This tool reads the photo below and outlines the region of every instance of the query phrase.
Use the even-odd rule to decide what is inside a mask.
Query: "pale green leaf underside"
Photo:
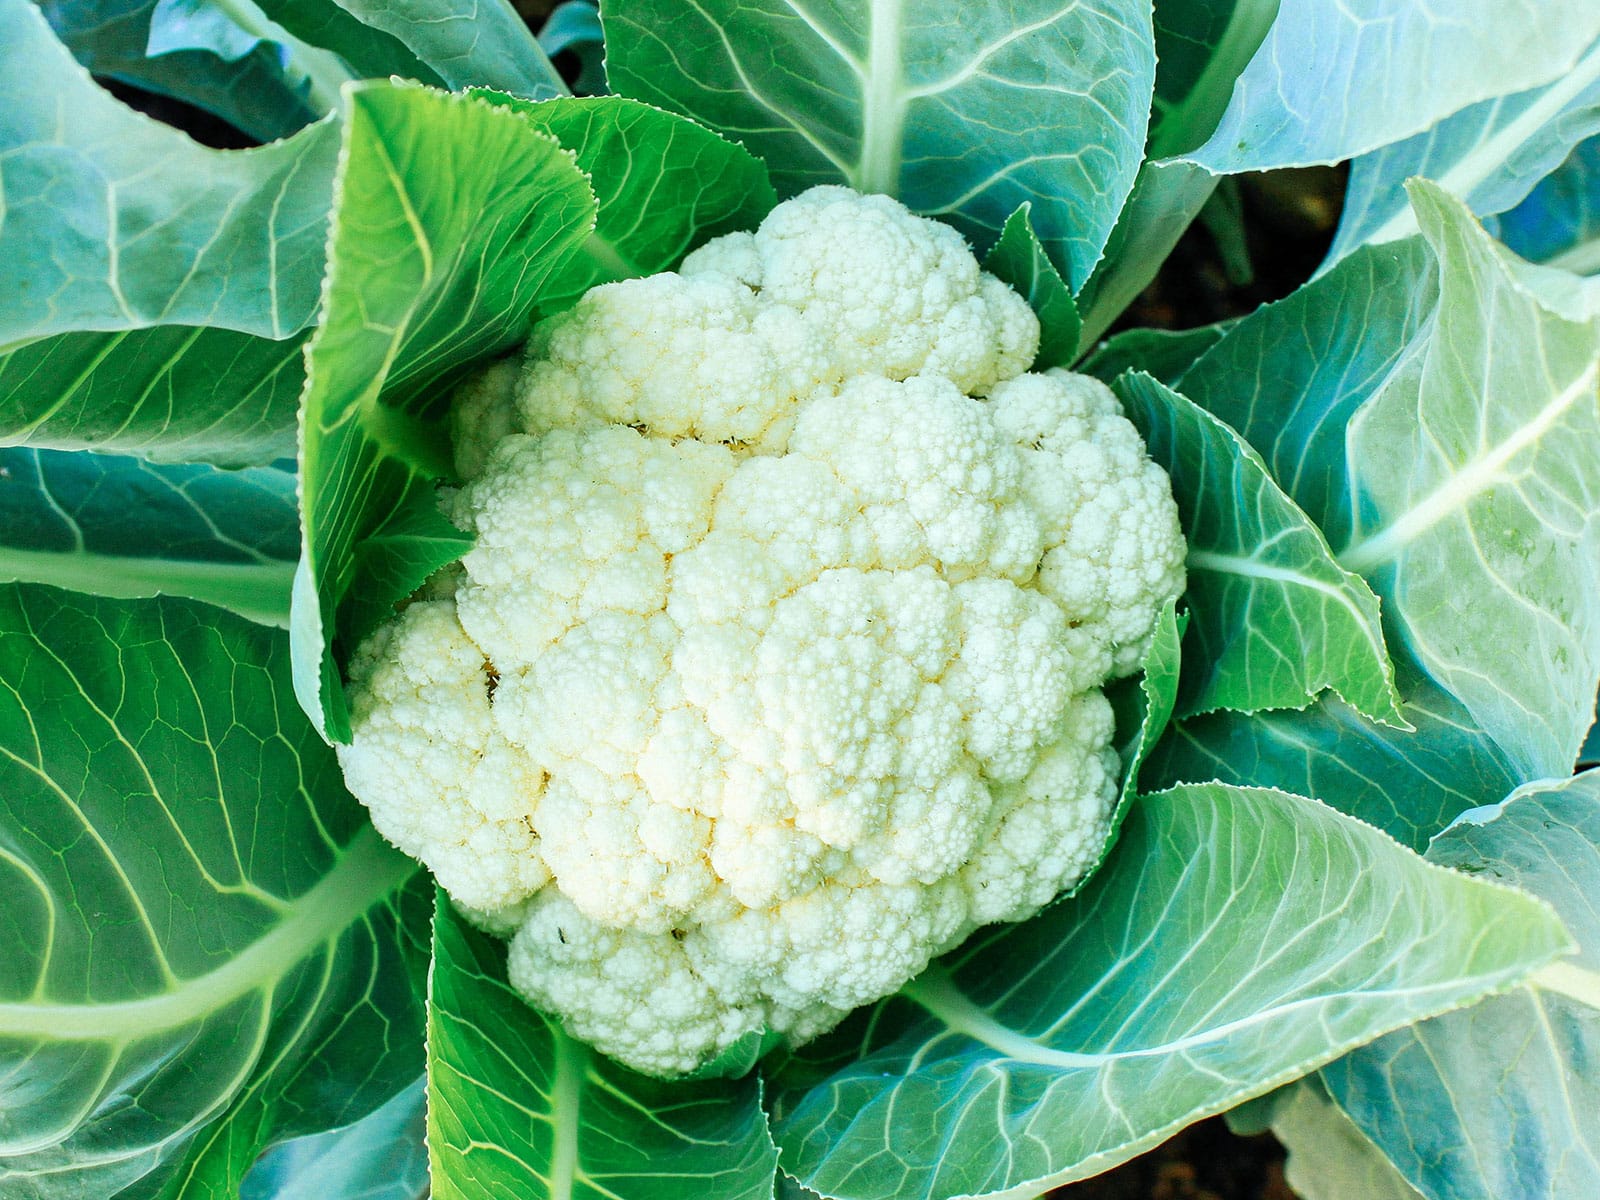
[[[1600,438],[1600,317],[1583,318],[1569,277],[1536,277],[1489,239],[1460,203],[1421,180],[1411,186],[1420,224],[1440,265],[1440,299],[1426,342],[1402,362],[1347,428],[1348,460],[1357,517],[1339,562],[1374,581],[1408,647],[1432,676],[1454,693],[1530,778],[1568,773],[1593,716],[1592,703],[1600,669],[1600,474],[1594,469]]]
[[[896,0],[710,0],[670,8],[638,0],[615,0],[604,7],[609,84],[620,92],[686,113],[741,142],[766,160],[780,194],[790,195],[818,183],[839,183],[896,196],[916,211],[949,218],[982,250],[994,242],[1012,211],[1031,200],[1035,229],[1075,289],[1081,286],[1098,259],[1139,166],[1154,79],[1150,6],[1127,0],[1030,0],[954,10]]]
[[[226,472],[200,464],[161,466],[134,457],[0,448],[0,580],[44,583],[103,596],[177,595],[221,605],[253,620],[286,625],[293,570],[300,549],[294,471],[275,466]]]
[[[1331,1065],[1324,1074],[1333,1096],[1359,1127],[1430,1200],[1472,1200],[1483,1195],[1552,1200],[1600,1193],[1600,1084],[1592,1069],[1600,1047],[1600,774],[1592,771],[1573,779],[1527,786],[1496,807],[1467,815],[1434,841],[1429,859],[1523,887],[1553,904],[1578,942],[1579,953],[1540,972],[1529,987],[1390,1035]]]
[[[40,1200],[110,1194],[155,1172],[176,1170],[241,1097],[272,1098],[286,1121],[330,1125],[357,1117],[384,1097],[389,1036],[401,1037],[411,1011],[409,971],[394,906],[415,865],[383,844],[341,786],[336,763],[293,705],[284,636],[201,606],[175,601],[112,601],[35,587],[0,587],[0,922],[0,1193]],[[337,1031],[341,1057],[317,1057]],[[320,1076],[313,1093],[300,1092],[300,1076]]]
[[[739,1080],[663,1081],[643,1076],[612,1063],[564,1033],[558,1022],[529,1007],[506,981],[506,943],[470,929],[440,891],[435,924],[435,956],[429,995],[429,1145],[434,1196],[442,1200],[478,1200],[486,1196],[539,1196],[577,1200],[770,1200],[777,1153],[768,1134],[756,1075]]]
[[[1342,161],[1415,134],[1470,104],[1545,84],[1565,73],[1600,32],[1600,11],[1588,0],[1458,0],[1446,7],[1401,0],[1281,0],[1277,20],[1237,81],[1219,127],[1191,158],[1216,174]]]
[[[1328,256],[1331,263],[1363,243],[1395,240],[1418,232],[1416,217],[1403,184],[1413,176],[1431,178],[1481,216],[1504,212],[1522,200],[1538,182],[1559,166],[1578,142],[1600,131],[1600,40],[1596,40],[1570,70],[1543,87],[1473,105],[1417,136],[1362,156],[1353,163],[1338,234]]]
[[[0,0],[0,291],[8,300],[0,319],[0,348],[44,335],[87,330],[116,331],[156,325],[209,325],[284,339],[308,323],[317,304],[323,262],[327,207],[339,135],[330,124],[315,125],[287,141],[248,151],[213,151],[126,108],[99,88],[54,37],[37,8],[23,0]]]
[[[909,1200],[954,1195],[1033,1196],[1053,1184],[1087,1176],[1154,1144],[1181,1126],[1277,1085],[1380,1033],[1511,985],[1562,951],[1566,936],[1550,910],[1532,900],[1429,865],[1376,831],[1323,806],[1282,793],[1209,784],[1175,789],[1135,803],[1108,865],[1084,893],[1023,925],[984,933],[894,998],[808,1048],[779,1080],[777,1132],[785,1169],[827,1196]]]
[[[1118,381],[1118,392],[1155,458],[1169,473],[1188,539],[1189,654],[1179,709],[1180,715],[1226,708],[1245,711],[1303,707],[1327,687],[1374,719],[1403,725],[1375,597],[1362,580],[1336,564],[1322,534],[1276,485],[1258,454],[1216,418],[1146,374],[1131,374]]]

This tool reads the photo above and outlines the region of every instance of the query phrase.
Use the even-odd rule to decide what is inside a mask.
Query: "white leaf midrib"
[[[1336,559],[1341,567],[1363,577],[1398,558],[1409,545],[1444,520],[1466,508],[1475,498],[1504,481],[1504,471],[1514,458],[1543,439],[1581,398],[1594,394],[1600,375],[1600,364],[1592,364],[1529,420],[1521,425],[1501,441],[1486,448],[1375,533],[1347,547]]]

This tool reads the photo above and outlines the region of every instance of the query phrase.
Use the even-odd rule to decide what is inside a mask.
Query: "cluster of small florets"
[[[354,742],[340,752],[349,783],[386,837],[426,862],[456,901],[508,933],[514,986],[606,1053],[654,1074],[690,1071],[754,1029],[805,1039],[899,986],[982,923],[1025,918],[1080,878],[1098,858],[1117,785],[1111,711],[1099,687],[1138,668],[1160,607],[1183,589],[1183,542],[1167,481],[1103,384],[1061,371],[1028,374],[1040,331],[1028,304],[979,267],[957,233],[884,198],[821,187],[777,207],[757,231],[722,237],[689,256],[679,271],[600,287],[535,329],[525,363],[492,367],[457,397],[459,488],[446,510],[477,542],[460,566],[366,642],[351,665]]]

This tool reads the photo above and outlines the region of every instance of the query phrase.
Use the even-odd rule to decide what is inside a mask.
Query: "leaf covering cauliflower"
[[[525,364],[492,367],[457,396],[459,491],[446,495],[447,511],[477,542],[460,566],[364,643],[350,666],[354,740],[340,752],[348,783],[387,838],[428,864],[455,900],[509,933],[511,982],[580,1037],[635,1068],[662,1075],[694,1070],[754,1030],[805,1040],[899,986],[982,923],[1026,918],[1089,870],[1104,843],[1118,772],[1104,681],[1136,670],[1162,605],[1183,590],[1184,546],[1168,484],[1103,384],[1058,370],[1028,374],[1040,331],[1028,304],[979,267],[960,235],[887,199],[825,186],[778,206],[755,232],[717,238],[670,273],[601,286],[535,329]]]

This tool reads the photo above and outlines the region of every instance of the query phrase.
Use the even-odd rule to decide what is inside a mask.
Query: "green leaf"
[[[1429,865],[1372,829],[1311,801],[1281,793],[1212,784],[1179,788],[1137,801],[1107,866],[1081,895],[1022,925],[983,933],[893,997],[805,1049],[778,1074],[775,1127],[785,1169],[821,1194],[856,1199],[1036,1193],[1090,1175],[1161,1141],[1183,1125],[1276,1086],[1374,1035],[1514,984],[1561,952],[1567,939],[1556,917],[1539,901]]]
[[[30,342],[0,357],[0,444],[22,444],[61,450],[92,449],[169,461],[204,461],[226,466],[256,465],[294,454],[297,406],[304,381],[304,334],[280,342],[222,329],[181,326],[160,326],[107,333],[69,333]]]
[[[536,101],[567,94],[567,88],[510,0],[337,0],[338,6],[367,25],[400,42],[452,91],[481,86]]]
[[[1584,142],[1517,207],[1499,218],[1499,235],[1511,249],[1524,258],[1586,275],[1600,274],[1600,135]]]
[[[571,53],[578,61],[579,67],[573,90],[578,96],[596,96],[605,94],[608,90],[604,70],[604,35],[596,0],[562,0],[550,12],[538,35],[540,46],[551,59],[564,52]]]
[[[39,1200],[181,1191],[187,1197],[235,1194],[244,1167],[269,1140],[348,1123],[380,1104],[417,1073],[421,1014],[416,990],[426,955],[410,933],[426,916],[413,862],[384,845],[342,785],[334,756],[294,708],[285,636],[204,606],[176,600],[121,601],[11,584],[0,591],[0,844],[0,961],[0,1193]]]
[[[1306,1200],[1420,1200],[1420,1195],[1336,1105],[1316,1076],[1297,1081],[1265,1099],[1271,1131],[1289,1152],[1283,1173],[1294,1194]]]
[[[740,1080],[664,1081],[637,1074],[609,1061],[563,1032],[558,1022],[530,1008],[505,979],[506,943],[470,929],[440,891],[435,920],[434,959],[428,1006],[428,1145],[436,1200],[478,1200],[485,1196],[544,1196],[591,1200],[770,1200],[777,1160],[754,1074]]]
[[[1358,251],[1284,300],[1264,306],[1238,322],[1181,377],[1184,393],[1239,433],[1262,457],[1274,478],[1335,545],[1348,541],[1351,511],[1344,430],[1358,408],[1383,388],[1425,334],[1439,299],[1435,266],[1425,244],[1416,239]]]
[[[402,39],[378,28],[354,8],[327,0],[258,0],[262,13],[304,42],[335,54],[355,71],[358,78],[379,78],[394,75],[428,84],[444,84],[443,78],[420,59]],[[239,4],[242,0],[227,0],[231,4]],[[198,0],[202,3],[212,3],[216,0]]]
[[[1170,388],[1178,388],[1184,375],[1197,359],[1218,342],[1235,322],[1227,321],[1183,331],[1142,328],[1125,330],[1103,342],[1075,368],[1110,384],[1127,371],[1141,371],[1152,376]]]
[[[1007,218],[1027,200],[1040,238],[1073,287],[1081,287],[1099,257],[1140,164],[1155,70],[1150,5],[1132,0],[1019,0],[1015,4],[968,6],[956,21],[948,8],[896,0],[823,0],[800,5],[782,0],[709,0],[693,5],[665,6],[645,0],[610,0],[603,6],[609,83],[620,92],[685,113],[738,140],[767,161],[780,195],[791,195],[817,183],[847,183],[860,191],[888,193],[918,212],[947,217],[983,252],[996,241]]]
[[[1143,766],[1169,725],[1178,695],[1181,659],[1181,640],[1188,623],[1188,614],[1176,614],[1176,601],[1170,601],[1160,614],[1135,688],[1132,680],[1119,681],[1107,691],[1117,717],[1117,747],[1122,769],[1122,779],[1115,807],[1107,824],[1110,832],[1098,859],[1069,894],[1080,892],[1110,853],[1121,824],[1140,789]]]
[[[1213,133],[1228,107],[1234,86],[1267,36],[1279,14],[1280,0],[1158,0],[1155,6],[1156,49],[1159,64],[1152,120],[1150,158],[1159,159],[1196,149]]]
[[[1360,578],[1339,567],[1317,526],[1277,486],[1259,455],[1232,430],[1204,410],[1147,375],[1130,374],[1118,381],[1117,392],[1153,456],[1169,473],[1189,546],[1187,563],[1191,645],[1179,709],[1182,716],[1224,708],[1250,712],[1274,708],[1300,708],[1328,687],[1373,719],[1403,725],[1375,596]]]
[[[1427,855],[1432,861],[1519,886],[1551,902],[1577,940],[1578,954],[1539,971],[1527,987],[1390,1035],[1325,1069],[1324,1078],[1339,1106],[1429,1200],[1463,1200],[1486,1196],[1559,1199],[1600,1193],[1600,1083],[1592,1069],[1600,1044],[1600,772],[1592,770],[1576,778],[1530,785],[1495,807],[1468,814],[1435,840]]]
[[[426,1195],[429,1186],[427,1156],[424,1141],[426,1120],[424,1080],[420,1078],[370,1115],[347,1127],[283,1142],[262,1157],[240,1185],[239,1200],[415,1200]]]
[[[348,739],[348,725],[336,659],[349,652],[373,619],[435,569],[459,557],[471,543],[437,511],[432,480],[448,472],[448,438],[441,423],[451,384],[466,367],[521,340],[541,290],[593,228],[595,200],[584,177],[560,146],[515,113],[473,98],[371,82],[350,89],[323,318],[309,351],[302,429],[304,563],[292,623],[297,691],[307,712],[335,741]],[[376,585],[362,570],[360,546],[375,534],[388,538],[379,558],[367,557],[381,577]]]
[[[205,51],[178,51],[151,57],[148,51],[155,0],[45,0],[39,6],[52,28],[79,63],[93,74],[184,101],[210,112],[262,143],[287,137],[324,114],[313,108],[299,86],[287,76],[278,50],[263,44],[234,62]]]
[[[99,88],[54,37],[37,8],[23,0],[0,0],[0,150],[6,165],[0,177],[0,290],[9,300],[0,314],[0,351],[21,341],[71,331],[120,331],[155,325],[210,325],[277,339],[288,337],[310,321],[320,294],[328,201],[339,136],[331,124],[316,125],[283,142],[248,151],[213,151],[124,107]]]
[[[1493,243],[1462,205],[1427,182],[1411,184],[1421,227],[1441,266],[1440,298],[1431,334],[1351,421],[1347,435],[1356,517],[1340,564],[1375,581],[1393,622],[1424,669],[1456,696],[1529,777],[1569,773],[1593,715],[1591,703],[1600,674],[1600,482],[1594,449],[1600,442],[1600,317],[1580,307],[1569,276],[1535,272]]]
[[[1597,38],[1571,70],[1546,86],[1472,105],[1424,133],[1360,157],[1352,165],[1339,230],[1328,256],[1331,263],[1363,243],[1395,240],[1418,232],[1417,218],[1403,185],[1414,175],[1434,180],[1481,216],[1504,212],[1519,203],[1540,180],[1552,172],[1581,140],[1600,132],[1600,42]]]
[[[1472,103],[1550,83],[1571,70],[1582,52],[1600,33],[1600,10],[1586,0],[1457,0],[1447,10],[1409,0],[1349,0],[1333,6],[1323,0],[1282,0],[1269,33],[1234,84],[1228,106],[1211,138],[1188,158],[1218,174],[1341,161],[1416,134]]]
[[[578,167],[588,176],[599,203],[596,227],[582,247],[540,294],[541,312],[563,311],[593,285],[654,273],[675,267],[690,250],[723,233],[754,228],[777,202],[764,165],[749,152],[688,119],[621,97],[566,99],[531,104],[493,93],[481,94],[486,101],[511,107],[576,155]]]
[[[1006,283],[1026,299],[1040,320],[1041,330],[1040,348],[1031,369],[1040,371],[1053,367],[1068,367],[1077,357],[1081,322],[1072,293],[1050,260],[1031,224],[1031,202],[1024,202],[1006,221],[999,239],[984,260],[984,269]]]
[[[1216,178],[1193,164],[1170,159],[1144,162],[1106,244],[1104,256],[1078,294],[1078,306],[1084,320],[1079,349],[1086,350],[1099,340],[1134,299],[1154,280],[1160,267],[1216,188]]]
[[[1149,787],[1214,780],[1241,786],[1267,786],[1312,797],[1377,827],[1420,854],[1431,838],[1464,811],[1494,801],[1516,786],[1520,779],[1505,756],[1458,702],[1424,679],[1407,685],[1400,715],[1412,730],[1374,724],[1331,695],[1306,710],[1252,714],[1219,712],[1189,719],[1172,727],[1150,756],[1143,778]]]
[[[202,465],[159,466],[131,457],[0,448],[0,580],[45,583],[103,596],[137,597],[164,594],[205,601],[265,623],[287,625],[291,584],[299,551],[298,518],[293,470],[269,467],[229,472]]]
[[[309,104],[320,114],[338,109],[341,86],[357,77],[348,63],[335,54],[300,39],[271,19],[254,0],[157,0],[151,14],[148,53],[153,56],[206,49],[226,61],[238,60],[266,45],[278,55],[286,75],[294,85],[305,90]]]

